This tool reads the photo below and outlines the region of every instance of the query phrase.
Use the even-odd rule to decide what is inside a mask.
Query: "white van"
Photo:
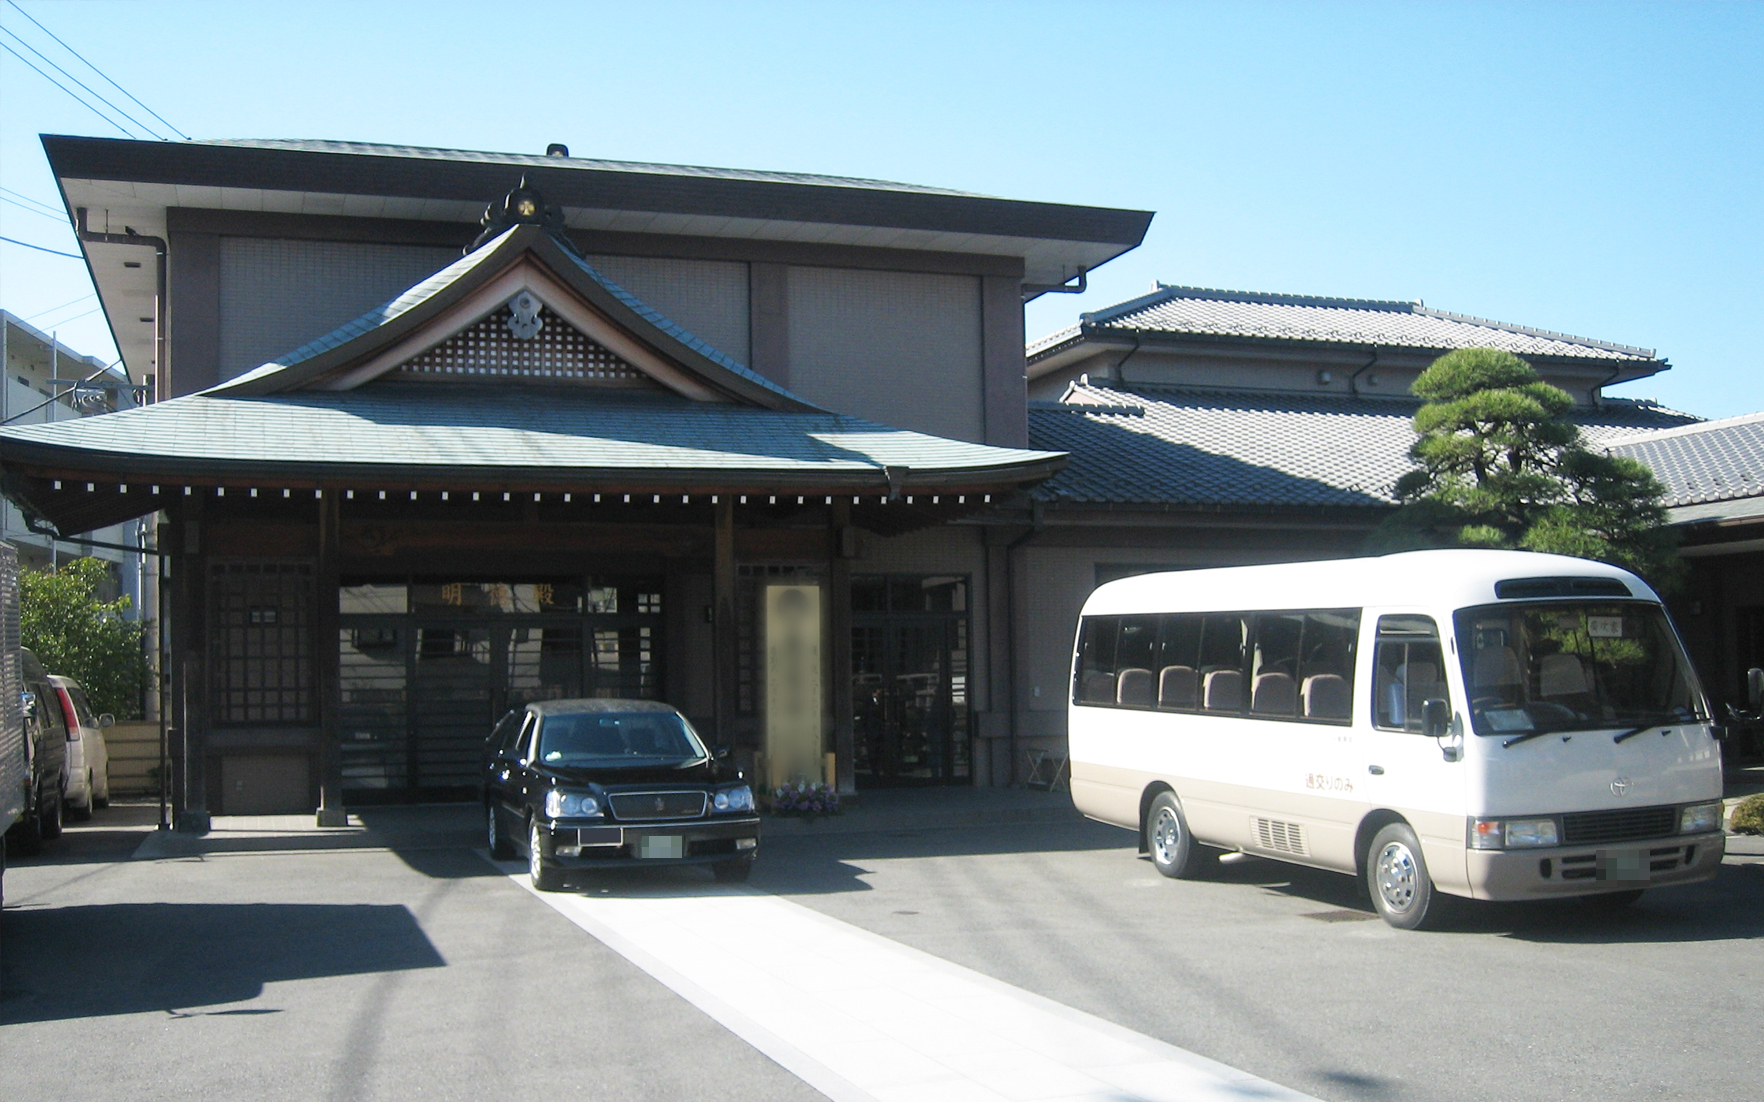
[[[1650,886],[1710,879],[1724,856],[1721,763],[1708,705],[1658,596],[1634,574],[1602,563],[1523,552],[1442,549],[1359,559],[1143,575],[1105,584],[1087,599],[1076,636],[1069,717],[1071,789],[1077,809],[1094,819],[1138,830],[1159,871],[1172,878],[1198,875],[1220,850],[1239,851],[1364,876],[1376,909],[1391,925],[1417,929],[1439,914],[1437,894],[1501,901],[1584,895],[1615,906],[1631,902]]]

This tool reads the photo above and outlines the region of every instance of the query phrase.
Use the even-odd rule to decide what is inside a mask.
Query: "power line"
[[[101,70],[66,43],[17,4],[15,0],[6,0],[12,7],[89,68],[185,140],[189,140],[189,136],[170,123]]]
[[[62,319],[53,324],[57,327],[62,327],[96,312],[103,307],[99,306],[70,317]]]
[[[55,86],[86,107],[96,115],[131,139],[136,137],[124,127],[97,109],[35,65],[4,42],[0,42],[0,49],[6,50]]]
[[[157,140],[164,140],[162,136],[136,119],[101,95],[33,47],[21,37],[8,28],[0,27],[0,29],[57,71],[131,123]]]
[[[29,196],[6,187],[0,185],[0,192],[12,196],[17,200],[24,202],[58,217],[65,217],[64,213],[53,205],[44,203]]]
[[[19,208],[29,213],[56,221],[64,225],[69,224],[64,214],[50,214],[19,201],[0,194],[0,202],[4,202]]]
[[[21,320],[33,324],[37,319],[45,317],[58,311],[81,302],[94,296],[92,293],[87,293],[68,301],[25,318]]]
[[[81,254],[67,253],[4,236],[0,236],[0,240],[8,243],[25,247],[58,256],[82,260],[87,259]]]

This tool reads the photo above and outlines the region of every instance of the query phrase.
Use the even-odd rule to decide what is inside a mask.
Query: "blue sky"
[[[1424,301],[1436,308],[1657,349],[1675,370],[1615,391],[1714,417],[1764,410],[1764,359],[1757,333],[1764,286],[1764,4],[887,3],[733,4],[76,3],[21,0],[22,8],[192,137],[310,137],[535,152],[558,140],[583,156],[857,175],[946,186],[1017,198],[1157,210],[1146,244],[1094,274],[1086,296],[1046,296],[1028,308],[1031,338],[1163,282],[1240,289]],[[37,133],[119,133],[11,56],[0,52],[0,187],[59,206]],[[0,305],[94,354],[114,356],[85,277],[80,263],[0,243]],[[11,203],[0,204],[0,235],[74,252],[71,231]],[[0,23],[142,118],[2,1]]]

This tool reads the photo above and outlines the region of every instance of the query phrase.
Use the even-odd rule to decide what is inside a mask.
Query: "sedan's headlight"
[[[1489,819],[1472,819],[1469,835],[1471,849],[1493,850],[1558,845],[1558,837],[1555,820],[1551,818],[1509,820]]]
[[[544,802],[544,812],[550,818],[573,817],[592,817],[600,815],[600,807],[596,798],[592,795],[567,793],[557,789],[551,789],[546,794]]]
[[[736,787],[717,791],[713,798],[713,808],[719,812],[728,812],[751,811],[754,807],[752,791],[747,785],[741,785]]]
[[[1683,808],[1680,819],[1679,830],[1680,834],[1705,833],[1720,829],[1723,816],[1723,804],[1716,802],[1690,805]]]

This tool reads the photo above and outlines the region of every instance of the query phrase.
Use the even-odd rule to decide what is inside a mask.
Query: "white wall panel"
[[[979,277],[793,266],[789,272],[789,380],[793,391],[831,409],[898,427],[977,442],[984,441]]]

